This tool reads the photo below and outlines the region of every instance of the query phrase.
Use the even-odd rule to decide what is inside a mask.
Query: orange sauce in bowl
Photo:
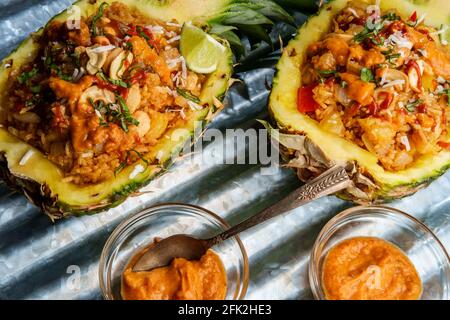
[[[414,300],[420,298],[422,290],[421,280],[414,266],[407,256],[397,247],[388,241],[373,237],[355,237],[340,242],[328,252],[323,265],[322,285],[327,299],[334,300]]]
[[[218,255],[209,249],[199,260],[191,261],[181,258],[175,258],[169,266],[154,269],[150,271],[138,272],[133,272],[132,267],[137,260],[145,251],[132,258],[129,264],[122,275],[121,295],[124,300],[222,300],[226,298],[227,284],[227,279],[224,267]]]

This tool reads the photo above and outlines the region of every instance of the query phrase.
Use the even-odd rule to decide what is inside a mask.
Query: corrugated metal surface
[[[0,185],[0,299],[96,299],[101,297],[98,285],[97,267],[102,246],[114,227],[125,218],[146,206],[167,201],[185,202],[202,206],[217,213],[233,224],[238,222],[275,202],[299,184],[291,170],[280,169],[273,175],[261,175],[259,165],[222,165],[223,161],[212,161],[199,165],[196,160],[200,155],[196,155],[193,160],[181,160],[166,174],[144,189],[151,192],[128,200],[120,206],[100,214],[69,219],[53,224],[19,194],[10,192],[4,185]],[[307,264],[311,247],[322,226],[336,213],[352,205],[334,197],[327,197],[305,206],[243,234],[242,238],[250,259],[250,283],[247,299],[306,299],[311,298],[307,275]],[[247,84],[237,84],[228,94],[229,107],[213,122],[212,127],[221,129],[238,127],[245,128],[256,126],[254,119],[264,117],[268,92],[264,82],[273,76],[272,68],[261,68],[240,74]],[[53,15],[69,5],[71,1],[29,1],[8,0],[0,2],[0,57],[4,57],[22,39],[30,32],[42,25]],[[424,222],[435,231],[448,249],[450,249],[450,173],[436,181],[428,188],[411,197],[391,203],[396,207],[412,214]],[[214,159],[221,156],[216,152],[222,146],[212,141],[202,152]]]

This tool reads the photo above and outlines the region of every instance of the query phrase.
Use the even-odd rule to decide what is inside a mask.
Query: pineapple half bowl
[[[289,166],[295,169],[300,179],[305,181],[319,174],[331,166],[338,164],[346,166],[353,182],[352,186],[337,195],[342,198],[363,204],[384,202],[410,195],[422,188],[444,173],[450,165],[450,151],[446,146],[437,152],[416,157],[410,165],[399,170],[387,170],[380,162],[376,154],[347,138],[323,127],[318,120],[312,118],[309,113],[299,111],[302,107],[298,101],[298,92],[307,78],[303,72],[305,62],[308,58],[308,51],[311,45],[323,39],[330,31],[336,23],[334,19],[339,12],[351,4],[377,6],[382,13],[391,11],[396,13],[391,17],[400,17],[405,21],[413,22],[425,19],[423,23],[437,30],[434,35],[438,34],[441,41],[440,48],[447,56],[447,63],[450,52],[448,42],[450,36],[445,27],[450,23],[449,5],[447,0],[412,1],[408,0],[384,0],[378,1],[360,0],[351,2],[347,0],[335,0],[327,3],[299,29],[297,36],[284,48],[282,56],[276,68],[276,73],[269,101],[269,110],[273,127],[268,123],[264,123],[271,133],[272,137],[280,142],[282,153]],[[443,131],[443,143],[446,145],[450,138],[444,134],[449,130],[448,123]],[[370,27],[366,35],[370,34]]]
[[[190,140],[195,130],[206,125],[223,108],[222,101],[231,82],[234,56],[231,47],[240,45],[238,34],[245,34],[253,39],[265,39],[272,24],[278,20],[293,24],[293,18],[276,3],[269,0],[260,1],[252,0],[107,0],[103,1],[81,0],[74,3],[72,7],[53,17],[46,26],[34,33],[20,44],[18,48],[1,61],[0,68],[0,114],[0,123],[0,177],[11,187],[21,192],[53,220],[76,214],[94,213],[118,205],[130,195],[165,171],[177,156],[185,143]],[[204,76],[200,93],[194,98],[186,94],[187,99],[194,99],[197,107],[180,121],[169,127],[150,150],[144,154],[133,152],[133,161],[126,161],[114,176],[102,181],[80,184],[69,181],[60,166],[51,161],[46,153],[21,139],[3,124],[6,106],[10,98],[8,89],[15,80],[24,74],[21,68],[35,60],[40,51],[39,40],[54,23],[64,24],[78,21],[81,17],[93,25],[89,30],[94,38],[97,23],[109,6],[112,6],[115,2],[126,6],[140,15],[163,23],[181,26],[185,24],[192,25],[207,33],[211,42],[218,42],[223,51],[213,70]],[[135,34],[143,40],[151,42],[151,36],[141,26]],[[124,83],[114,79],[108,85],[120,86]],[[152,121],[153,128],[158,128],[162,121]],[[51,109],[50,102],[43,107]],[[61,70],[56,64],[52,69]],[[28,79],[22,78],[23,82],[27,84]],[[79,14],[78,19],[74,18],[74,14]],[[178,41],[176,36],[170,41]],[[32,90],[40,90],[35,85]],[[27,72],[26,77],[34,76]],[[164,114],[160,117],[164,120]]]

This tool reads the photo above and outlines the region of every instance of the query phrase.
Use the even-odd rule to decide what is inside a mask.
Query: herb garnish
[[[385,41],[384,40],[383,38],[379,39],[375,39],[378,35],[379,31],[383,28],[383,24],[379,22],[375,24],[369,23],[367,21],[364,27],[364,30],[355,35],[353,39],[356,43],[360,43],[367,39],[371,39],[375,44],[381,44]]]
[[[324,79],[331,77],[336,77],[338,73],[338,71],[336,70],[323,70],[317,69],[319,70],[316,70],[319,76],[319,81],[320,83],[324,83]]]
[[[380,52],[385,56],[385,58],[390,64],[394,64],[395,62],[393,61],[397,59],[402,56],[401,55],[400,53],[393,53],[393,49],[390,49],[388,50]]]
[[[414,101],[410,103],[409,103],[405,106],[406,110],[410,112],[414,112],[417,106],[418,106],[423,103],[423,99],[418,99]]]
[[[146,165],[148,168],[149,163],[147,159],[144,158],[142,154],[138,151],[134,149],[129,149],[131,150],[127,150],[125,160],[120,163],[118,167],[114,170],[114,174],[116,177],[116,174],[123,170],[128,164],[129,160],[129,156],[130,157],[132,152],[134,152]]]
[[[360,72],[360,76],[361,80],[365,81],[366,82],[372,82],[374,81],[374,77],[372,71],[368,68],[362,68]]]
[[[149,46],[151,47],[149,48],[154,48],[154,47],[151,42],[152,40],[150,36],[146,33],[144,31],[141,26],[137,26],[136,29],[136,31],[140,37],[144,38]]]
[[[33,68],[33,69],[27,72],[24,72],[20,74],[17,78],[17,79],[20,84],[24,84],[28,85],[30,80],[37,75],[38,71],[38,69],[37,68]]]
[[[133,118],[125,101],[121,96],[117,96],[116,99],[118,103],[116,104],[110,103],[106,104],[100,100],[96,102],[91,99],[89,101],[92,106],[95,110],[99,111],[102,115],[100,119],[100,126],[108,126],[108,122],[112,122],[117,124],[126,132],[128,132],[128,125],[139,125],[139,121]]]
[[[399,16],[394,12],[390,12],[386,14],[381,17],[383,20],[392,21],[400,20],[401,19],[400,16]]]
[[[32,81],[34,77],[38,74],[38,70],[37,68],[33,68],[33,69],[27,72],[24,72],[20,74],[17,78],[17,80],[20,84],[24,84],[25,85],[29,88],[32,93],[36,94],[40,92],[42,87],[38,84],[33,84]]]
[[[119,80],[112,79],[105,75],[103,72],[99,71],[97,74],[97,75],[100,79],[113,85],[125,88],[129,88],[130,86],[129,84],[119,79]]]
[[[333,75],[334,77],[337,73],[337,70],[318,70],[316,71],[320,74],[318,75],[324,76]]]
[[[117,98],[120,108],[116,115],[116,117],[119,121],[122,129],[126,132],[128,132],[128,124],[137,125],[135,126],[139,125],[139,121],[133,118],[130,113],[129,109],[124,100],[121,96],[117,96]]]
[[[98,34],[97,25],[96,27],[97,22],[103,15],[104,7],[110,4],[107,4],[109,3],[104,2],[100,4],[98,11],[94,16],[92,19],[91,31],[94,37],[98,35]]]
[[[194,102],[195,103],[199,104],[201,102],[200,99],[196,96],[185,90],[178,88],[176,90],[178,94],[187,99]]]

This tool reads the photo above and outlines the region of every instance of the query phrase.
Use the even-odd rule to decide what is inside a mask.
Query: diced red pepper
[[[314,89],[316,85],[314,83],[313,85],[305,86],[298,89],[297,104],[297,108],[301,113],[314,112],[319,106],[319,104],[314,100],[313,95],[313,89]]]
[[[417,111],[420,113],[426,113],[427,111],[427,106],[425,104],[421,104],[417,107]]]
[[[147,72],[145,70],[141,69],[132,76],[130,80],[130,83],[133,84],[137,83],[146,78],[147,74]]]
[[[438,141],[437,143],[441,148],[445,149],[450,150],[450,143],[442,141]]]
[[[415,22],[417,21],[417,13],[415,10],[408,19],[408,21]]]
[[[376,101],[375,100],[371,100],[373,101],[368,105],[368,108],[369,114],[373,116],[378,114],[379,110],[379,107]]]

